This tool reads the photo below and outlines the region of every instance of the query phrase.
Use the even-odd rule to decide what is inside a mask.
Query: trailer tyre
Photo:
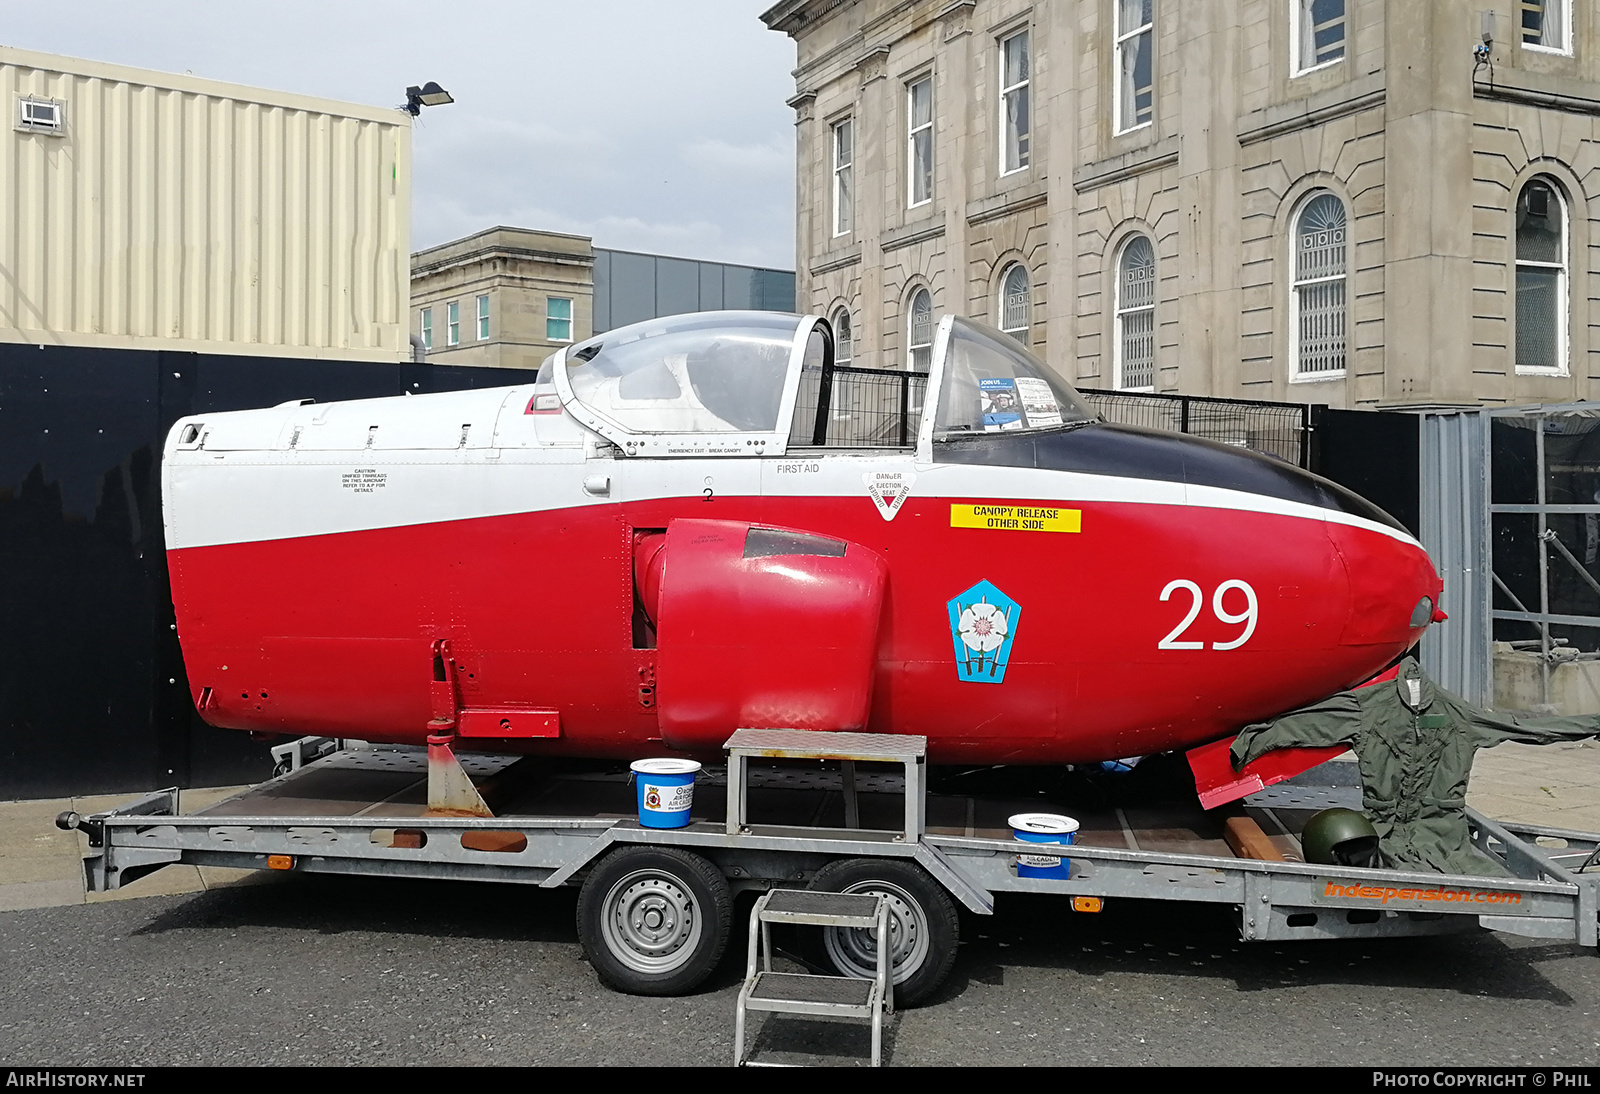
[[[944,983],[954,965],[959,937],[959,922],[956,909],[947,892],[916,864],[894,860],[858,858],[832,861],[819,870],[810,885],[813,889],[844,893],[885,894],[889,899],[892,970],[895,1006],[914,1006],[928,998]],[[870,930],[855,928],[822,928],[822,956],[839,974],[867,980],[876,974],[877,942]]]
[[[732,899],[727,881],[712,863],[700,856],[671,847],[624,847],[609,854],[592,870],[580,890],[576,925],[583,948],[600,979],[612,988],[629,994],[663,996],[684,994],[702,983],[719,964],[730,934]]]

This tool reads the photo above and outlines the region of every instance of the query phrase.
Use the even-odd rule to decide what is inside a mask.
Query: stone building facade
[[[560,347],[644,319],[686,312],[731,309],[794,311],[794,272],[593,247],[590,237],[498,226],[412,255],[411,334],[423,357],[436,363],[535,369]]]
[[[888,367],[920,365],[938,315],[955,311],[1010,331],[1076,384],[1367,407],[1510,404],[1600,397],[1600,10],[1584,0],[1035,0],[782,0],[761,18],[796,42],[798,306],[847,322],[852,363]]]
[[[594,251],[589,237],[498,226],[412,255],[411,333],[421,344],[426,359],[435,363],[534,369],[561,346],[589,337],[592,330]]]

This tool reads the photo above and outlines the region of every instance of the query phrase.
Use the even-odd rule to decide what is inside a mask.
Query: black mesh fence
[[[1155,393],[1079,389],[1086,403],[1109,422],[1175,431],[1265,453],[1305,468],[1310,463],[1309,405]]]
[[[841,447],[908,447],[915,444],[928,376],[922,372],[836,366],[828,370],[831,380],[824,392],[822,368],[806,368],[802,373],[790,438],[790,445]]]

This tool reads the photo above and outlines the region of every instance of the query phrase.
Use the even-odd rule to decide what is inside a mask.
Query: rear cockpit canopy
[[[559,390],[563,373],[574,401],[597,418],[599,431],[632,434],[776,434],[793,360],[798,352],[802,333],[813,325],[808,317],[766,312],[719,312],[673,316],[611,331],[568,349],[555,370]]]

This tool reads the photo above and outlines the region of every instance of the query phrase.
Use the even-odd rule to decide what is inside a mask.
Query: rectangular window
[[[17,128],[21,130],[39,132],[56,135],[64,135],[64,104],[54,100],[45,100],[21,97],[18,102]]]
[[[850,233],[853,227],[853,120],[847,119],[834,125],[833,130],[834,165],[833,180],[834,236]]]
[[[431,308],[423,308],[420,313],[420,336],[425,350],[431,351],[433,347],[433,317]]]
[[[452,301],[447,304],[447,346],[457,346],[460,340],[459,303]]]
[[[481,341],[489,339],[489,299],[487,295],[477,296],[477,339]]]
[[[1517,6],[1520,17],[1522,40],[1523,45],[1533,49],[1564,53],[1571,53],[1570,12],[1570,0],[1518,0]]]
[[[926,77],[908,85],[908,205],[914,207],[930,201],[932,196],[934,159],[933,146],[932,78]]]
[[[1029,164],[1030,148],[1030,79],[1029,34],[1023,31],[1001,42],[1002,84],[1000,101],[1002,144],[1001,153],[1002,173],[1009,173],[1024,168]]]
[[[572,342],[572,299],[547,297],[546,339],[553,342]]]
[[[1515,361],[1518,372],[1566,373],[1568,356],[1567,249],[1566,210],[1559,194],[1548,177],[1540,176],[1525,184],[1516,206],[1515,327]]]
[[[1115,31],[1115,132],[1122,133],[1151,123],[1153,116],[1153,0],[1117,0],[1117,17]]]
[[[1291,38],[1293,54],[1293,75],[1297,76],[1340,60],[1346,55],[1346,0],[1289,0],[1291,17]]]

